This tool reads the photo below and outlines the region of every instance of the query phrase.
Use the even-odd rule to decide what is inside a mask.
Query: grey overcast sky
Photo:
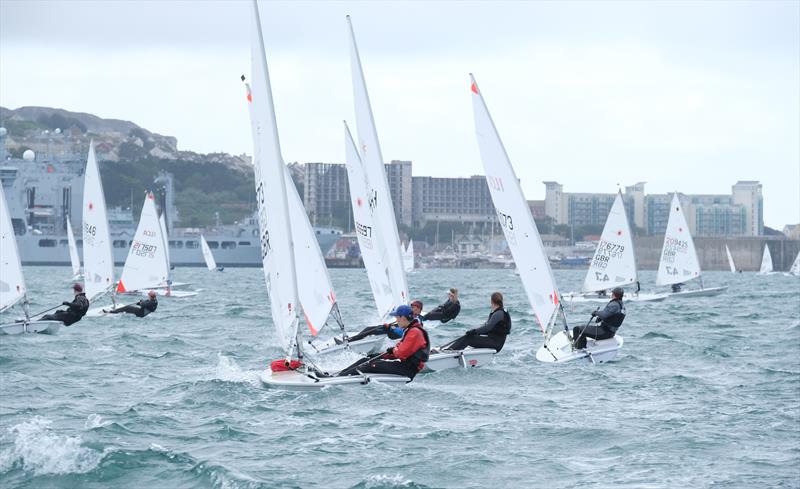
[[[412,159],[415,175],[466,176],[482,173],[472,119],[468,73],[474,72],[529,200],[544,198],[543,180],[557,180],[574,192],[614,192],[620,186],[645,180],[647,192],[728,193],[736,180],[760,180],[764,186],[766,225],[774,227],[800,222],[800,1],[548,2],[333,2],[260,2],[261,14],[285,161],[343,162],[342,118],[354,122],[345,15],[352,16],[385,159]],[[11,109],[27,105],[50,106],[132,121],[152,131],[177,137],[181,149],[205,152],[251,153],[252,143],[240,75],[249,73],[250,4],[245,1],[42,1],[0,0],[0,104]]]

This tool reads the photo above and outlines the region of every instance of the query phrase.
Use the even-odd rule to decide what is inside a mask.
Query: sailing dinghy
[[[82,219],[83,223],[83,252],[84,274],[84,289],[88,300],[93,303],[106,294],[111,293],[112,306],[116,308],[116,296],[113,290],[115,285],[114,274],[114,265],[105,198],[94,149],[93,142],[90,142],[84,184]],[[90,317],[104,314],[102,306],[90,309],[86,315]]]
[[[765,242],[759,273],[761,275],[769,275],[774,273],[772,257],[769,248]]]
[[[638,289],[638,278],[632,236],[621,193],[618,192],[608,216],[599,242],[588,271],[580,294],[569,293],[561,296],[573,302],[589,301],[594,302],[607,302],[611,299],[605,293],[617,286],[636,284]],[[646,294],[635,292],[625,295],[625,302],[636,301],[642,302],[649,301],[663,301],[669,295],[665,294]]]
[[[122,274],[116,288],[117,293],[131,295],[146,295],[150,290],[154,290],[158,296],[177,297],[187,297],[197,295],[195,291],[173,291],[170,287],[160,288],[171,282],[167,249],[167,242],[163,233],[163,228],[157,213],[154,195],[149,191],[145,197],[138,225],[126,259]]]
[[[346,165],[357,238],[377,309],[370,324],[388,323],[392,321],[388,314],[397,306],[408,303],[408,287],[398,230],[376,128],[351,19],[348,15],[347,20],[350,43],[351,66],[356,124],[358,131],[357,146],[345,122],[345,143]],[[357,341],[349,341],[346,334],[341,343],[335,344],[333,339],[316,347],[320,353],[331,353],[347,348],[359,352],[376,352],[382,350],[386,335],[371,335]]]
[[[727,290],[727,286],[708,288],[704,288],[701,277],[701,271],[697,254],[691,234],[680,204],[677,193],[675,193],[672,202],[656,281],[656,285],[667,285],[682,284],[688,281],[700,278],[700,289],[686,290],[670,293],[670,297],[685,297],[714,296],[722,293]]]
[[[795,276],[800,276],[800,253],[799,251],[788,273],[788,275]]]
[[[409,240],[407,247],[403,251],[403,257],[404,269],[406,273],[410,273],[414,270],[415,266],[415,258],[414,253],[413,240]]]
[[[301,303],[298,287],[298,270],[295,256],[293,227],[286,184],[286,169],[281,153],[257,1],[253,0],[253,31],[251,41],[252,85],[246,94],[249,104],[254,148],[253,157],[263,266],[274,326],[284,357],[271,363],[269,370],[261,373],[260,380],[269,387],[293,390],[316,390],[333,385],[364,385],[374,381],[393,383],[404,383],[410,381],[407,377],[382,374],[370,374],[342,377],[332,377],[324,375],[304,358],[302,333],[299,327],[301,307],[306,317],[310,311]]]
[[[223,271],[224,267],[218,266],[217,265],[212,252],[208,244],[203,235],[200,236],[201,242],[201,249],[208,271]]]
[[[544,337],[544,343],[536,353],[537,360],[547,363],[562,363],[581,359],[598,363],[614,359],[624,340],[620,335],[604,340],[587,339],[587,348],[578,351],[573,348],[565,312],[561,304],[558,291],[546,253],[528,205],[504,146],[497,131],[475,79],[470,74],[477,140],[492,200],[507,242],[517,267],[527,296]],[[561,315],[564,329],[556,332],[556,322]]]
[[[725,247],[727,258],[729,265],[731,273],[735,273],[737,272],[731,253],[727,244],[726,243]]]
[[[83,276],[81,273],[80,259],[78,254],[76,241],[74,235],[71,223],[69,216],[67,216],[66,221],[68,242],[68,246],[72,271],[72,281],[82,280]]]
[[[8,206],[2,184],[0,187],[0,271],[0,313],[20,302],[25,318],[12,323],[0,324],[0,335],[7,335],[27,333],[39,333],[54,334],[59,330],[63,323],[59,321],[53,321],[31,320],[22,266]]]
[[[167,296],[177,297],[182,295],[176,295],[173,289],[184,288],[192,284],[185,282],[174,282],[172,279],[172,271],[175,268],[171,261],[169,246],[169,236],[167,231],[165,215],[162,211],[158,219],[164,242],[168,274],[166,282],[163,283],[153,288],[157,294]],[[186,295],[181,296],[183,297],[197,295],[196,292]],[[163,291],[159,289],[168,289]],[[166,292],[170,290],[170,294]]]

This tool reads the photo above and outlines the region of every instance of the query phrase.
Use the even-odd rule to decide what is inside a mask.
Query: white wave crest
[[[258,371],[254,370],[242,370],[234,360],[220,353],[217,354],[218,360],[217,364],[205,379],[207,380],[220,380],[228,382],[241,382],[250,384],[256,386],[260,385]]]
[[[412,485],[413,481],[405,478],[398,474],[393,476],[385,475],[377,475],[369,476],[365,482],[365,488],[375,488],[398,487],[407,487]]]
[[[80,437],[63,436],[53,432],[50,428],[51,421],[35,416],[32,420],[15,425],[8,430],[7,434],[2,437],[2,449],[0,449],[0,473],[5,473],[15,466],[21,466],[24,470],[32,472],[36,475],[80,473],[85,473],[94,469],[101,461],[102,453],[82,446],[82,441]]]
[[[95,413],[91,413],[87,418],[84,424],[84,429],[90,430],[96,428],[110,425],[111,423],[110,421],[106,421],[99,415]]]

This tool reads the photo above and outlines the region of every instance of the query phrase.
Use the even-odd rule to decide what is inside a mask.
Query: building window
[[[188,249],[195,249],[199,248],[199,243],[198,241],[188,240],[185,243],[185,247]]]
[[[219,247],[219,243],[216,241],[208,241],[207,243],[210,249],[218,249]]]
[[[116,248],[125,248],[129,245],[127,245],[125,240],[114,240],[113,243],[113,247]]]
[[[57,241],[52,239],[40,239],[38,243],[39,247],[55,247],[57,243]]]
[[[222,249],[235,249],[236,247],[236,242],[232,241],[223,241],[221,244]]]
[[[238,244],[240,246],[251,246],[251,242],[249,241],[239,241]]]

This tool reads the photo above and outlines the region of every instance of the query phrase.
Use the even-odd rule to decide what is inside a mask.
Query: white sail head
[[[790,268],[789,272],[791,275],[800,276],[800,251],[799,251],[791,267]]]
[[[73,276],[79,275],[80,271],[80,261],[77,249],[77,246],[69,216],[68,215],[66,221],[67,227],[68,246],[69,252],[71,265]]]
[[[559,305],[558,290],[538,231],[508,155],[497,131],[474,77],[470,75],[472,96],[476,133],[479,149],[492,199],[501,226],[515,262],[527,296],[543,333],[554,317]]]
[[[87,297],[90,301],[109,291],[114,285],[114,263],[104,194],[98,166],[92,141],[90,142],[84,184],[82,219],[83,251],[85,289]]]
[[[389,279],[391,284],[395,305],[408,303],[408,286],[401,253],[401,244],[381,151],[360,58],[350,17],[346,16],[350,37],[351,69],[353,86],[355,114],[358,137],[358,146],[365,171],[369,194],[368,204],[372,207],[376,224],[381,228],[377,238],[384,241],[384,260],[388,265],[390,272]]]
[[[207,266],[208,270],[212,271],[217,268],[216,262],[209,246],[203,235],[201,235],[201,248],[203,256]]]
[[[672,199],[669,217],[656,280],[656,285],[668,285],[685,282],[700,277],[701,271],[698,258],[690,231],[676,192]]]
[[[727,244],[725,245],[726,253],[731,273],[736,273],[736,269],[731,253]]]
[[[118,284],[117,291],[122,292],[138,290],[145,290],[163,285],[168,280],[169,270],[166,255],[165,242],[155,205],[153,193],[147,193],[143,205],[139,222]]]
[[[376,320],[381,320],[387,316],[396,305],[390,279],[391,271],[385,258],[384,243],[379,237],[380,230],[374,214],[374,208],[370,206],[368,186],[360,155],[345,121],[345,159],[356,235],[377,310]]]
[[[25,297],[26,289],[18,248],[9,210],[4,191],[0,183],[0,301],[0,312],[12,306]]]
[[[257,2],[253,0],[253,21],[251,37],[251,55],[252,85],[246,86],[254,148],[253,159],[260,232],[261,253],[267,289],[270,298],[271,312],[278,339],[287,356],[291,355],[293,348],[300,345],[296,341],[299,318],[299,302],[290,223],[287,202],[284,172],[267,63]]]
[[[414,259],[414,255],[413,240],[409,240],[407,247],[403,250],[403,254],[404,268],[407,273],[413,271],[415,266]]]
[[[634,283],[638,280],[632,237],[628,220],[621,194],[618,193],[610,211],[599,242],[585,279],[582,292],[593,292]]]
[[[762,257],[762,261],[760,267],[760,273],[765,274],[773,272],[773,263],[768,245],[765,243]]]
[[[298,287],[299,299],[307,326],[312,335],[316,336],[329,317],[336,301],[332,283],[316,236],[290,173],[289,168],[284,165],[285,184],[287,193],[289,213],[294,244],[293,248],[295,259]]]

